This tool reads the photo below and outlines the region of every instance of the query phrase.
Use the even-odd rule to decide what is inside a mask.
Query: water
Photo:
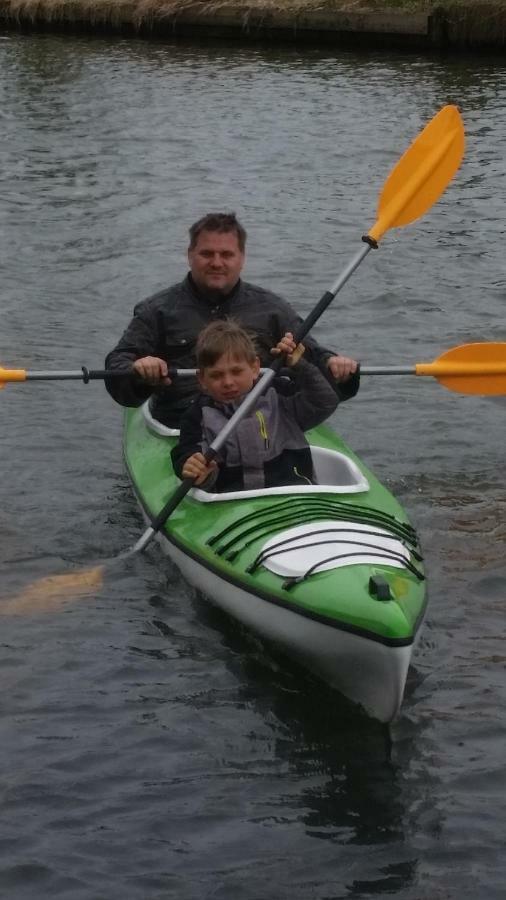
[[[2,625],[0,889],[9,898],[236,900],[327,900],[389,896],[410,900],[504,897],[505,593],[504,398],[463,397],[429,379],[371,377],[334,418],[343,435],[404,503],[422,536],[430,582],[430,606],[399,719],[388,729],[366,718],[196,596],[154,546],[126,564],[107,567],[104,585],[79,595],[72,577],[131,546],[144,530],[121,461],[121,414],[99,384],[59,383],[9,385],[0,393],[1,452],[0,558]],[[370,254],[315,330],[323,340],[367,363],[406,365],[431,360],[452,346],[475,340],[506,340],[503,230],[506,86],[503,61],[377,54],[24,35],[4,34],[0,37],[2,294],[0,365],[32,369],[97,368],[129,319],[135,301],[185,274],[186,227],[208,209],[235,209],[250,233],[246,277],[277,291],[306,313],[360,248],[360,235],[374,225],[377,198],[389,169],[423,126],[446,101],[460,105],[468,135],[465,160],[451,187],[421,222],[386,236],[378,253]],[[42,580],[55,573],[69,576],[59,593]]]

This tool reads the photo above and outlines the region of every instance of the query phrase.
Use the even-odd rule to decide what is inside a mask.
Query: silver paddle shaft
[[[81,380],[85,382],[108,378],[116,378],[133,376],[134,372],[118,370],[88,370],[84,367],[84,371],[80,370],[60,371],[56,370],[42,371],[26,371],[23,380]],[[169,377],[196,377],[198,369],[194,368],[169,368]],[[266,368],[259,370],[263,373],[268,370]],[[0,382],[1,380],[1,369],[0,371]]]

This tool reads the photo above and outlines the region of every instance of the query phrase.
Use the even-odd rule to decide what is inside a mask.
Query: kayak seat
[[[216,502],[258,496],[316,494],[348,494],[365,492],[369,490],[368,480],[355,462],[341,451],[310,445],[316,483],[305,485],[291,485],[245,491],[235,491],[220,493],[212,493],[193,487],[188,495],[201,502]],[[145,421],[150,431],[168,439],[173,439],[179,437],[179,430],[167,427],[153,417],[147,401],[142,408]]]
[[[368,490],[369,486],[367,480],[357,465],[347,456],[341,452],[312,445],[311,450],[316,485],[323,485],[358,488],[360,490]]]

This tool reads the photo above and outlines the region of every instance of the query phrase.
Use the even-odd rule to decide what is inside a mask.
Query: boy
[[[203,392],[182,416],[179,443],[173,448],[171,456],[175,472],[181,478],[193,478],[198,486],[220,492],[255,489],[293,484],[312,484],[313,470],[310,448],[303,432],[319,424],[335,410],[339,401],[331,386],[316,367],[302,359],[293,365],[293,384],[277,377],[258,399],[256,409],[243,419],[220,450],[217,459],[206,465],[203,454],[251,389],[259,376],[260,362],[253,342],[248,333],[232,320],[211,322],[199,335],[196,350],[199,382]],[[292,333],[287,333],[277,345],[276,352],[291,354],[296,349]]]

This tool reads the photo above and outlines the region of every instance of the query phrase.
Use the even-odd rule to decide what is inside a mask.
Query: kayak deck
[[[415,533],[402,507],[341,439],[325,425],[307,432],[320,484],[215,495],[193,488],[171,515],[163,530],[164,539],[193,562],[231,587],[339,630],[391,647],[411,646],[424,615],[425,597],[423,567]],[[157,514],[180,483],[171,467],[170,450],[177,439],[177,433],[153,421],[146,404],[142,409],[126,411],[124,455],[135,491],[148,519]],[[328,483],[332,474],[340,483]]]

